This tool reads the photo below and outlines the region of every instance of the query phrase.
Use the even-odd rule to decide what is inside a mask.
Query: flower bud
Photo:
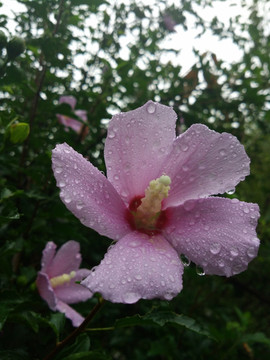
[[[22,53],[24,52],[25,48],[25,44],[23,39],[16,37],[13,38],[13,39],[8,42],[6,47],[7,49],[8,60],[13,60]]]

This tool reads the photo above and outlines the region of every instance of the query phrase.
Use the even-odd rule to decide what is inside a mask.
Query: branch
[[[106,301],[102,298],[100,298],[98,302],[89,314],[85,319],[81,325],[77,328],[69,335],[62,341],[58,343],[54,349],[46,356],[45,356],[43,360],[49,360],[53,358],[56,354],[68,344],[74,340],[82,331],[84,331],[89,322],[92,320],[95,315],[100,309],[104,303]]]

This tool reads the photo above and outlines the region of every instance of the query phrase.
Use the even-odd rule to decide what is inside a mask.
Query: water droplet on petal
[[[142,280],[141,274],[140,276],[139,274],[135,276],[135,279],[139,281],[140,280]]]
[[[128,292],[123,295],[123,300],[124,302],[129,304],[134,303],[139,300],[140,296],[140,295],[137,294],[132,292]]]
[[[189,200],[185,202],[184,205],[183,204],[185,210],[187,211],[191,211],[195,206],[195,201],[193,200]]]
[[[183,152],[186,152],[189,148],[187,144],[181,144],[181,146],[180,147]]]
[[[184,266],[189,266],[191,262],[183,253],[182,255],[181,253],[180,258]]]
[[[251,248],[247,250],[247,254],[250,258],[254,258],[257,254],[257,249],[255,248]]]
[[[64,181],[60,181],[58,185],[60,188],[61,186],[61,188],[66,186],[66,183]]]
[[[210,252],[214,255],[218,254],[219,253],[221,249],[221,245],[218,243],[215,243],[211,244],[210,248]]]
[[[62,173],[63,170],[62,167],[56,167],[55,169],[55,173],[59,174]]]
[[[225,192],[229,195],[231,195],[235,193],[235,188],[230,189],[232,190],[228,190]]]
[[[196,271],[197,275],[201,276],[205,275],[205,272],[202,267],[201,267],[197,265],[196,267]]]
[[[155,112],[156,108],[155,104],[151,103],[150,103],[147,108],[147,110],[149,114],[153,114]]]
[[[238,256],[239,253],[237,249],[233,248],[232,250],[231,248],[230,254],[234,257]]]
[[[115,138],[116,135],[113,130],[109,130],[108,133],[108,138],[111,139]]]
[[[76,206],[77,209],[80,210],[84,207],[84,204],[82,203],[77,203]]]
[[[220,148],[219,153],[221,156],[225,156],[226,154],[226,150],[225,149],[221,149]]]

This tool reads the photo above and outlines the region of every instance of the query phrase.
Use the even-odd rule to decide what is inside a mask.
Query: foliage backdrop
[[[197,5],[204,7],[212,3],[207,0],[185,0],[171,5],[165,0],[156,1],[150,6],[133,0],[128,3],[98,0],[19,0],[26,10],[15,15],[16,40],[10,32],[7,16],[0,14],[0,181],[1,191],[0,208],[1,236],[0,261],[0,359],[41,359],[52,350],[56,343],[72,331],[71,323],[61,313],[53,313],[39,296],[35,284],[42,251],[48,241],[54,241],[59,246],[72,238],[80,242],[84,268],[98,265],[109,244],[108,240],[82,225],[65,207],[60,199],[51,168],[51,151],[57,143],[66,142],[83,155],[104,172],[103,148],[107,124],[113,113],[135,109],[150,99],[172,106],[178,115],[177,132],[181,133],[193,123],[202,123],[220,132],[227,131],[237,136],[244,145],[251,160],[251,175],[238,186],[235,193],[229,196],[260,204],[261,214],[258,232],[261,243],[259,254],[244,273],[229,279],[213,276],[198,276],[193,265],[185,269],[183,291],[172,301],[140,301],[134,305],[113,304],[107,303],[76,341],[65,348],[54,358],[61,359],[206,359],[268,359],[270,354],[269,306],[270,302],[269,274],[270,270],[270,195],[269,171],[270,167],[269,54],[270,38],[261,9],[268,7],[266,0],[243,2],[242,7],[249,7],[249,19],[243,24],[240,18],[232,18],[226,27],[218,17],[207,23],[200,16]],[[181,66],[169,61],[172,56],[181,57],[181,53],[162,47],[162,41],[179,26],[189,31],[187,16],[192,16],[202,33],[209,30],[220,39],[229,37],[244,51],[241,61],[231,64],[224,63],[213,53],[200,53],[194,49],[197,61],[184,76],[180,76]],[[76,108],[87,110],[89,133],[68,131],[57,120],[58,113],[77,118],[68,104],[58,104],[60,95],[74,95],[77,100]],[[97,296],[76,306],[85,317],[97,302]],[[75,65],[79,55],[84,61],[82,66]]]

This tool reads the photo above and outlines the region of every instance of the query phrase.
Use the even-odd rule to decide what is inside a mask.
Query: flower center
[[[130,214],[131,212],[130,222],[133,227],[138,230],[144,232],[148,234],[152,234],[160,231],[164,224],[166,220],[166,216],[165,211],[162,211],[162,203],[163,199],[167,197],[170,189],[171,180],[169,176],[163,174],[160,178],[150,181],[149,185],[145,191],[145,197],[137,197],[132,200],[129,206]]]
[[[57,286],[62,285],[66,283],[70,282],[71,279],[75,277],[76,273],[75,271],[71,271],[70,274],[63,274],[59,276],[54,277],[50,279],[50,283],[53,288]]]

